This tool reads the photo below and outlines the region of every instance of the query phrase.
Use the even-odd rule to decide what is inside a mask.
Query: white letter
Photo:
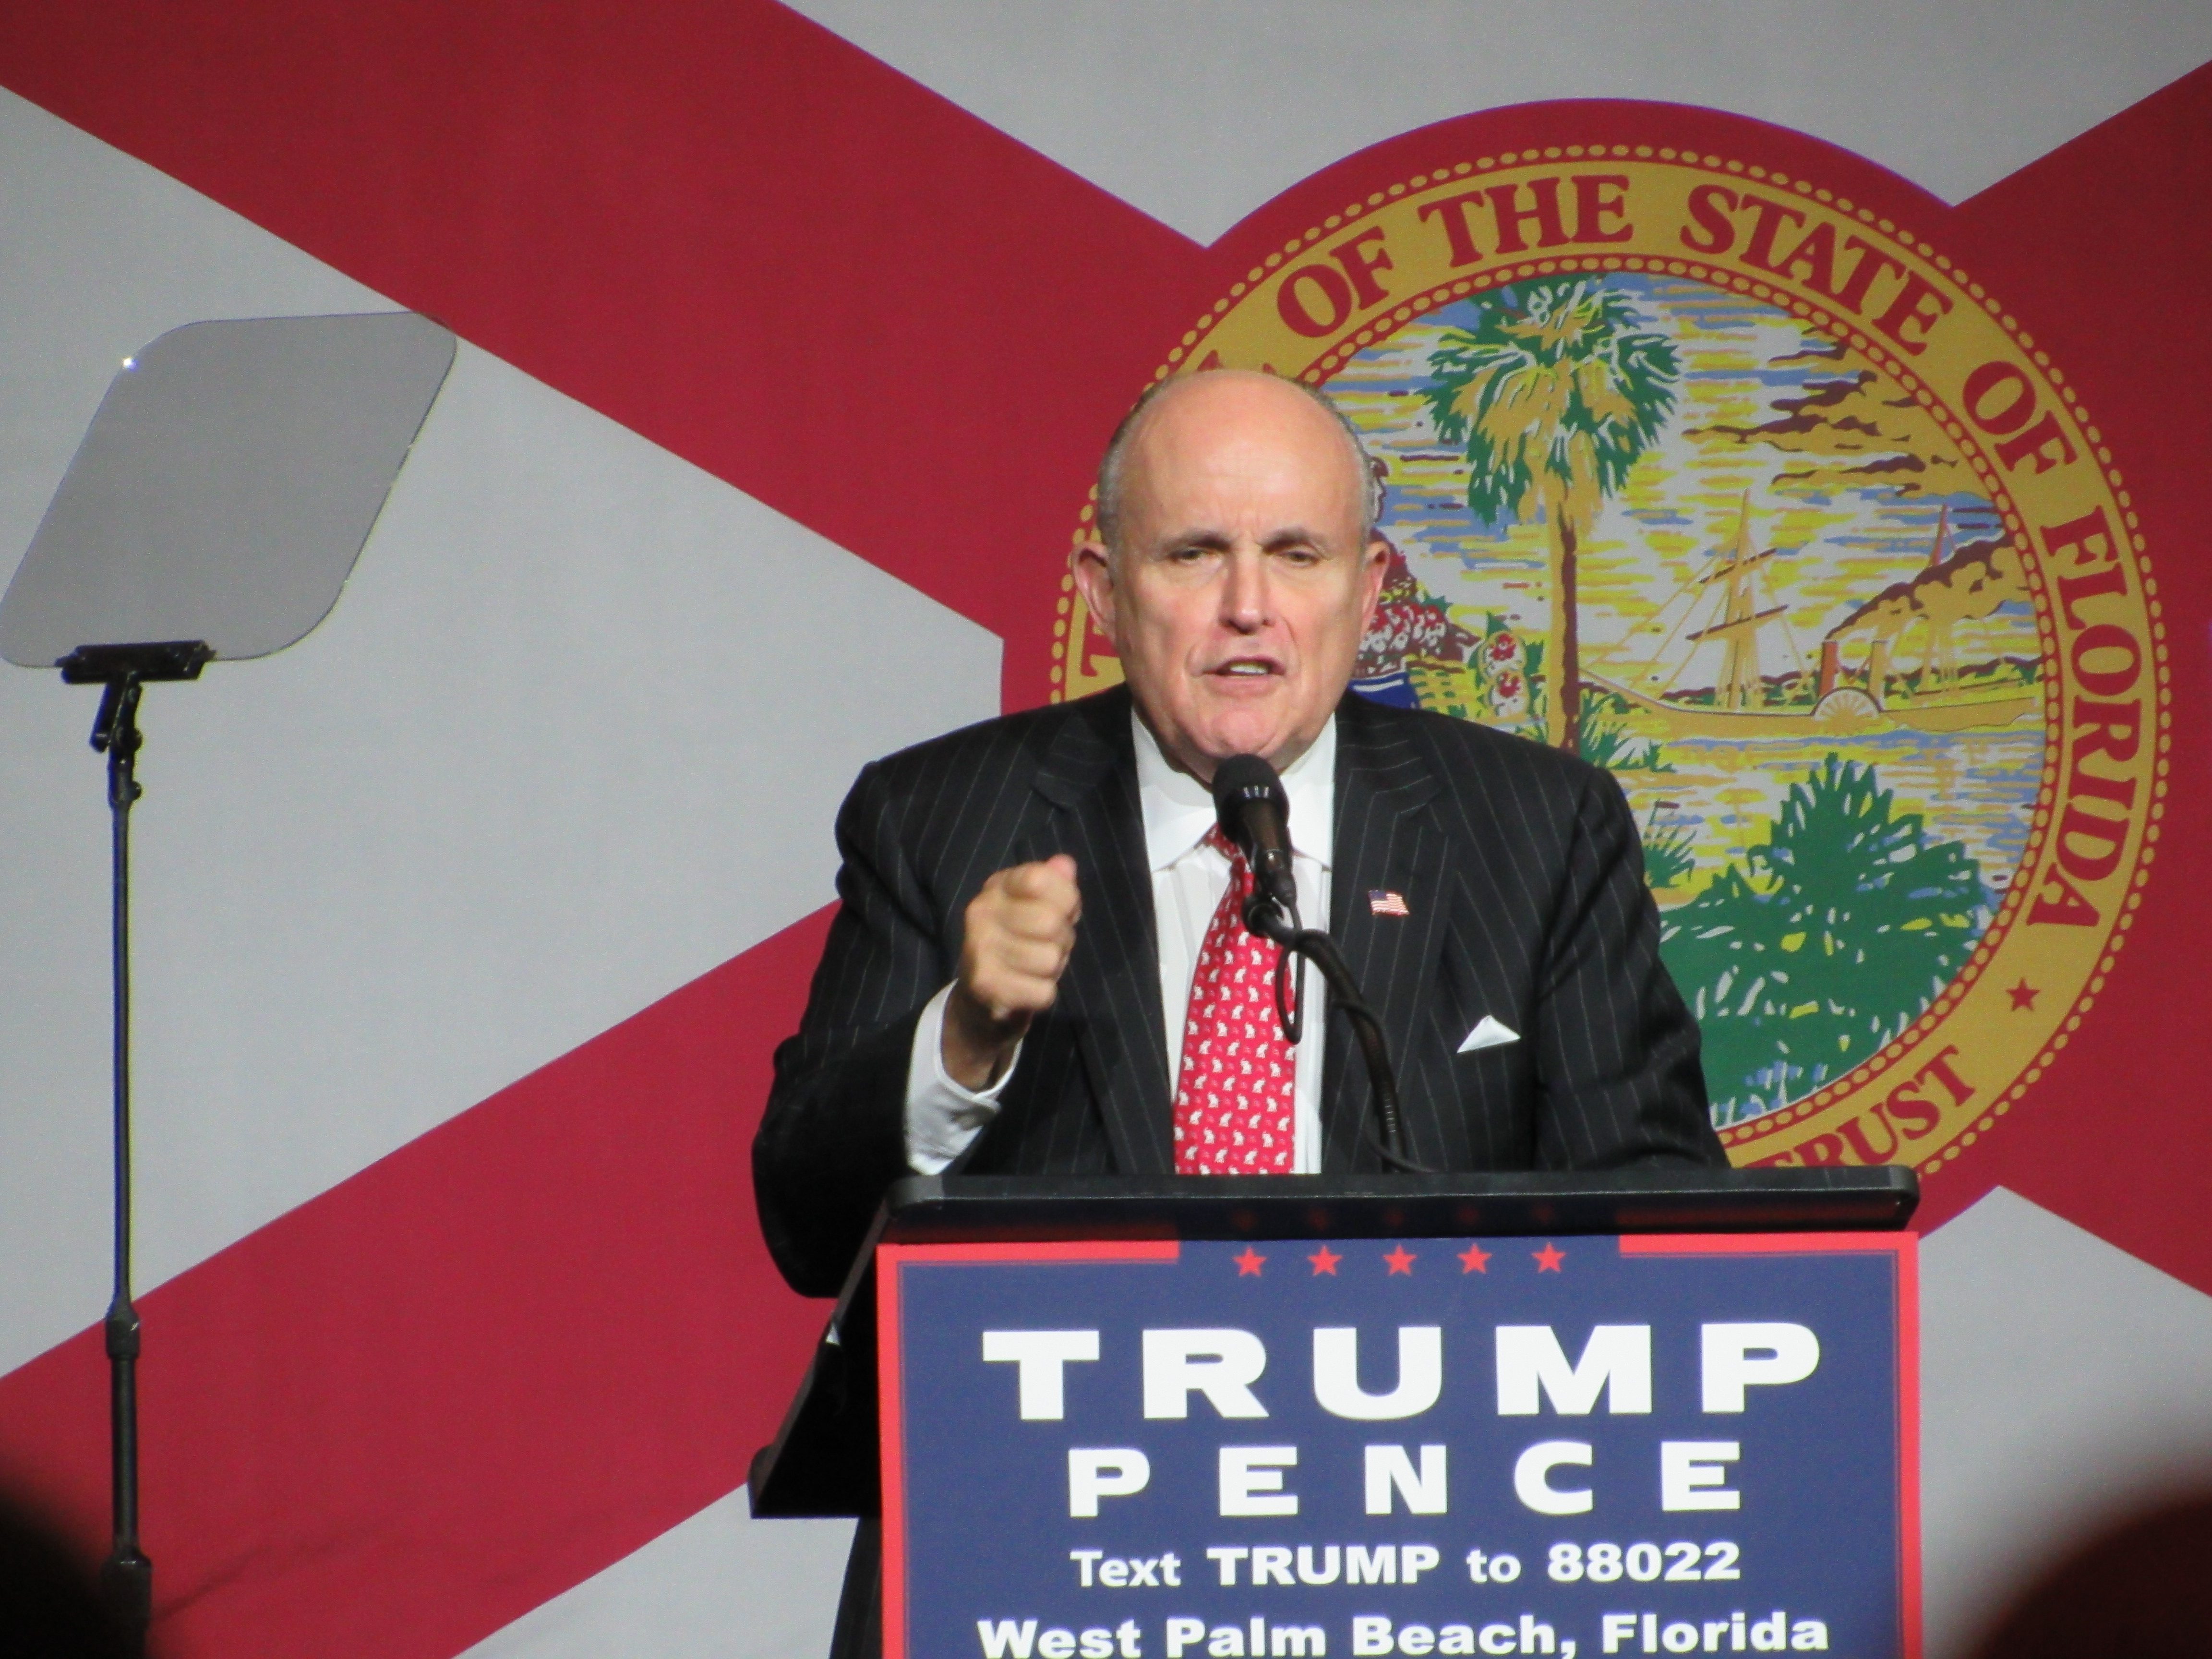
[[[1723,1487],[1728,1474],[1723,1465],[1739,1459],[1741,1443],[1666,1441],[1661,1444],[1662,1510],[1732,1510],[1741,1508],[1741,1493]]]
[[[1018,1365],[1019,1414],[1024,1420],[1061,1420],[1064,1417],[1063,1364],[1072,1361],[1097,1362],[1100,1352],[1098,1331],[985,1331],[982,1334],[982,1359],[988,1363],[1013,1362]]]
[[[1349,1584],[1372,1583],[1395,1583],[1396,1580],[1397,1551],[1395,1545],[1382,1545],[1371,1550],[1363,1546],[1352,1545],[1346,1547],[1346,1582]]]
[[[1071,1449],[1067,1454],[1069,1474],[1069,1514],[1074,1517],[1095,1518],[1100,1514],[1098,1498],[1131,1495],[1144,1490],[1149,1480],[1149,1461],[1143,1451],[1133,1449]]]
[[[1204,1393],[1221,1417],[1230,1419],[1264,1418],[1268,1414],[1249,1388],[1265,1371],[1266,1354],[1261,1340],[1251,1333],[1233,1329],[1166,1329],[1143,1332],[1144,1414],[1148,1419],[1185,1419],[1188,1415],[1188,1395],[1193,1389]]]
[[[1554,1516],[1588,1513],[1594,1505],[1589,1490],[1562,1491],[1551,1487],[1546,1478],[1551,1469],[1560,1465],[1593,1465],[1592,1447],[1587,1443],[1550,1441],[1530,1446],[1516,1461],[1514,1475],[1515,1492],[1524,1505],[1535,1512]]]
[[[1648,1413],[1652,1410],[1650,1326],[1595,1325],[1579,1359],[1571,1370],[1555,1334],[1547,1326],[1501,1326],[1496,1328],[1496,1360],[1499,1415],[1528,1415],[1539,1413],[1539,1385],[1560,1414],[1589,1414],[1602,1386],[1606,1389],[1609,1413]]]
[[[1602,1618],[1603,1652],[1607,1655],[1617,1653],[1622,1644],[1633,1638],[1638,1618],[1632,1613],[1605,1613]]]
[[[1283,1492],[1282,1468],[1297,1466],[1298,1455],[1297,1447],[1222,1447],[1219,1452],[1219,1513],[1224,1516],[1292,1516],[1297,1514],[1298,1500],[1295,1494],[1262,1495]]]
[[[1352,1621],[1352,1651],[1355,1656],[1377,1656],[1391,1654],[1395,1648],[1391,1619],[1381,1616],[1355,1616]]]
[[[1398,1381],[1395,1389],[1387,1395],[1364,1393],[1358,1382],[1358,1331],[1352,1328],[1318,1328],[1314,1332],[1314,1389],[1316,1401],[1328,1412],[1341,1418],[1367,1421],[1401,1419],[1425,1413],[1437,1404],[1442,1388],[1441,1328],[1434,1325],[1398,1328]]]
[[[1420,1471],[1416,1474],[1405,1448],[1401,1445],[1369,1445],[1364,1451],[1365,1509],[1369,1515],[1391,1514],[1393,1485],[1403,1498],[1409,1513],[1437,1516],[1447,1512],[1446,1449],[1439,1443],[1422,1446]]]
[[[1165,1631],[1168,1659],[1180,1659],[1188,1647],[1204,1639],[1206,1627],[1201,1620],[1186,1617],[1175,1617],[1166,1620]]]
[[[1815,1334],[1804,1326],[1791,1322],[1706,1324],[1702,1328],[1703,1409],[1708,1413],[1741,1413],[1746,1409],[1745,1389],[1747,1384],[1776,1385],[1797,1382],[1811,1376],[1820,1362],[1820,1346]]]
[[[1440,1554],[1434,1547],[1425,1544],[1409,1544],[1401,1547],[1400,1553],[1401,1582],[1407,1584],[1414,1584],[1420,1573],[1435,1568],[1440,1561]]]

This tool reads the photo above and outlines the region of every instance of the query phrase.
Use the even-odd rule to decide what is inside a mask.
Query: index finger
[[[1079,905],[1080,896],[1076,879],[1076,866],[1072,855],[1056,854],[1045,860],[1018,866],[1006,873],[1005,890],[1009,896],[1022,899]]]

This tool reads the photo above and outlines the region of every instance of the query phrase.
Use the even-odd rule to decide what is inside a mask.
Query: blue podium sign
[[[886,1246],[878,1250],[886,1659],[1363,1659],[1386,1655],[1596,1656],[1830,1652],[1864,1659],[1916,1659],[1919,1650],[1915,1242],[1908,1234]]]

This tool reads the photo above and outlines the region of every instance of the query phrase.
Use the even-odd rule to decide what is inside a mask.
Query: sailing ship
[[[1808,724],[1841,734],[1903,729],[1942,732],[1998,728],[2041,710],[2041,694],[2033,684],[1961,684],[1955,657],[1952,611],[1917,603],[1918,591],[1929,574],[1947,572],[1952,557],[1948,505],[1943,507],[1923,576],[1887,589],[1832,628],[1820,642],[1818,670],[1811,670],[1788,624],[1788,606],[1776,592],[1776,550],[1756,547],[1747,489],[1729,544],[1717,548],[1660,611],[1661,617],[1685,594],[1690,601],[1647,659],[1621,667],[1583,659],[1583,681],[1613,694],[1668,736],[1730,738],[1778,734]],[[1721,647],[1719,671],[1709,691],[1677,690],[1677,683],[1711,645]],[[1917,674],[1899,669],[1894,649],[1916,624],[1922,630],[1923,658]],[[1784,672],[1770,681],[1768,649],[1779,643],[1772,663]],[[1845,660],[1863,646],[1865,654],[1855,665]]]

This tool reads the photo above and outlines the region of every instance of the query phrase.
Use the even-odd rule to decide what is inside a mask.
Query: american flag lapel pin
[[[1409,917],[1410,913],[1405,897],[1396,891],[1382,890],[1370,890],[1368,896],[1371,915]]]

